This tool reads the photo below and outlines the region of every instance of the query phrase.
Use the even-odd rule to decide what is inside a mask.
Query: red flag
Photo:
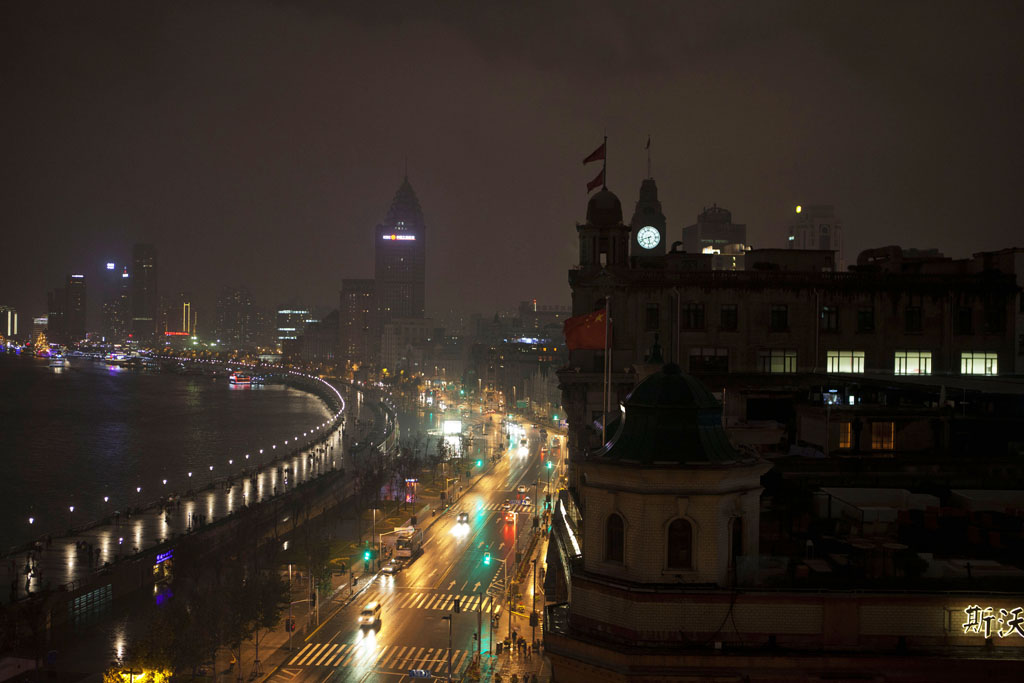
[[[569,350],[588,349],[604,349],[606,337],[606,312],[602,309],[589,314],[567,318],[563,325],[563,331]]]
[[[606,143],[602,143],[598,148],[583,160],[583,165],[594,161],[601,160],[605,160]]]
[[[604,184],[604,168],[596,177],[587,184],[587,193],[591,192],[595,188]]]

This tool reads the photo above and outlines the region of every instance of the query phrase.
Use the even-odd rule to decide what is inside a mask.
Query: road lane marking
[[[308,652],[304,658],[296,663],[299,667],[305,665],[306,661],[310,659],[311,655],[315,655],[318,651],[326,647],[326,644],[318,645]]]
[[[313,666],[318,666],[322,664],[333,652],[338,646],[337,644],[332,644],[325,652],[316,662]]]
[[[402,659],[406,652],[409,648],[409,646],[403,646],[399,649],[396,645],[396,648],[393,652],[389,661],[385,664],[384,668],[387,669],[392,668],[396,663]]]
[[[295,665],[298,659],[310,648],[314,646],[314,644],[307,644],[300,652],[296,654],[289,664],[290,665]]]

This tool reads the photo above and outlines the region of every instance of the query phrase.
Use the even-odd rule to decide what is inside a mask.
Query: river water
[[[145,504],[162,496],[208,485],[212,477],[222,478],[248,464],[269,462],[283,447],[283,441],[323,423],[331,413],[316,395],[278,384],[247,388],[232,387],[225,379],[120,369],[87,359],[69,358],[64,368],[50,368],[46,360],[0,355],[0,553],[26,541],[104,517],[116,509]]]

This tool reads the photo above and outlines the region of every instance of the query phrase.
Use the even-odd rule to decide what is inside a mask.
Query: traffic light
[[[529,619],[529,626],[533,627],[537,626],[539,621],[537,612],[531,612]]]
[[[363,556],[364,562],[368,562],[371,558],[371,551],[369,550],[365,550]]]
[[[491,561],[491,553],[489,552],[485,552],[483,561],[484,565],[490,565]]]
[[[549,469],[552,469],[553,467],[553,461],[549,460],[545,463],[545,467]]]
[[[483,463],[484,462],[480,459],[476,460],[476,466],[478,467],[482,467]]]

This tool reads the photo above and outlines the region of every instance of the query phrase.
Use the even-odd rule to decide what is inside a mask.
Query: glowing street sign
[[[383,240],[394,241],[416,241],[416,235],[404,234],[387,234],[382,236]]]
[[[962,625],[964,635],[975,634],[982,635],[986,638],[991,638],[993,633],[1000,638],[1004,638],[1014,635],[1024,638],[1024,608],[1018,607],[1008,610],[1002,608],[997,610],[990,606],[982,608],[978,605],[971,605],[964,609],[966,620]]]

